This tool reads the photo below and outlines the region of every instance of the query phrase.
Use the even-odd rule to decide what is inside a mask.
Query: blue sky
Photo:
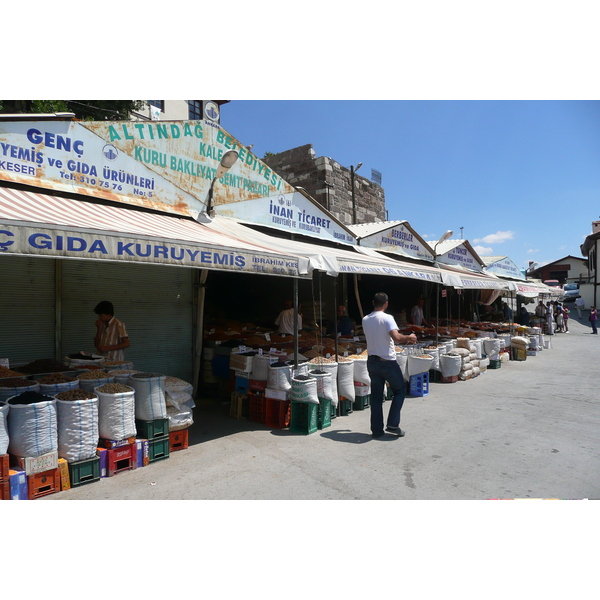
[[[381,172],[389,220],[406,220],[427,240],[436,240],[448,229],[453,229],[455,239],[466,238],[482,256],[506,255],[520,268],[526,267],[530,260],[542,264],[570,255],[581,256],[580,245],[591,230],[591,222],[600,218],[600,101],[509,100],[505,101],[319,100],[232,100],[222,108],[222,126],[244,145],[254,144],[253,151],[260,158],[267,152],[278,152],[311,143],[317,156],[327,156],[347,167],[363,162],[358,174],[371,179],[371,168]]]

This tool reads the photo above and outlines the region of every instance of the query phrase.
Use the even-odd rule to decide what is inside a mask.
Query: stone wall
[[[353,223],[353,212],[351,190],[351,173],[349,168],[344,167],[329,157],[316,157],[312,144],[308,144],[264,158],[263,161],[291,185],[304,188],[312,197],[344,224],[349,225]],[[355,189],[356,223],[366,223],[386,220],[385,195],[382,187],[355,172]]]

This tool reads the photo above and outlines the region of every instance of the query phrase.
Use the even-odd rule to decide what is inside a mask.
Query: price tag
[[[242,345],[241,345],[238,347],[239,353],[245,353],[246,351],[246,346]]]
[[[331,356],[330,352],[329,354],[328,352],[326,355],[326,358],[330,358]]]
[[[215,343],[216,347],[217,346],[221,344],[221,341],[220,340],[216,340]]]
[[[215,333],[215,329],[213,328],[209,330],[209,334],[213,334]]]
[[[343,356],[346,357],[348,357],[348,351],[344,351],[344,352]]]
[[[261,356],[263,355],[263,350],[264,349],[260,348],[258,350],[258,355]]]
[[[357,348],[357,354],[361,354],[362,352],[362,348]]]
[[[265,333],[264,336],[266,341],[271,341],[270,335],[269,333]]]
[[[353,341],[359,341],[359,337],[358,336],[354,336]]]
[[[274,353],[277,352],[276,348],[271,348],[270,351],[270,353]]]
[[[9,359],[7,358],[0,358],[0,366],[2,366],[8,368],[9,368]]]

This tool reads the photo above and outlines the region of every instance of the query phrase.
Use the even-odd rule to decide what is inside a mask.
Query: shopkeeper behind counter
[[[97,316],[96,325],[97,330],[94,339],[94,345],[100,354],[107,357],[112,360],[119,361],[124,361],[124,350],[130,347],[130,340],[124,323],[114,317],[114,308],[112,303],[107,301],[102,301],[93,309]]]
[[[278,333],[283,334],[288,334],[292,335],[294,332],[294,309],[292,300],[286,300],[284,304],[284,309],[280,312],[275,321],[275,325],[278,326]],[[300,314],[301,304],[298,304],[298,331],[302,330],[302,315]]]

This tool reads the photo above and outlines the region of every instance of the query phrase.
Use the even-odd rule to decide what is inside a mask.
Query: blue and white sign
[[[514,262],[507,257],[503,257],[503,258],[488,264],[484,270],[489,273],[514,279],[527,280],[520,269],[516,266]]]

